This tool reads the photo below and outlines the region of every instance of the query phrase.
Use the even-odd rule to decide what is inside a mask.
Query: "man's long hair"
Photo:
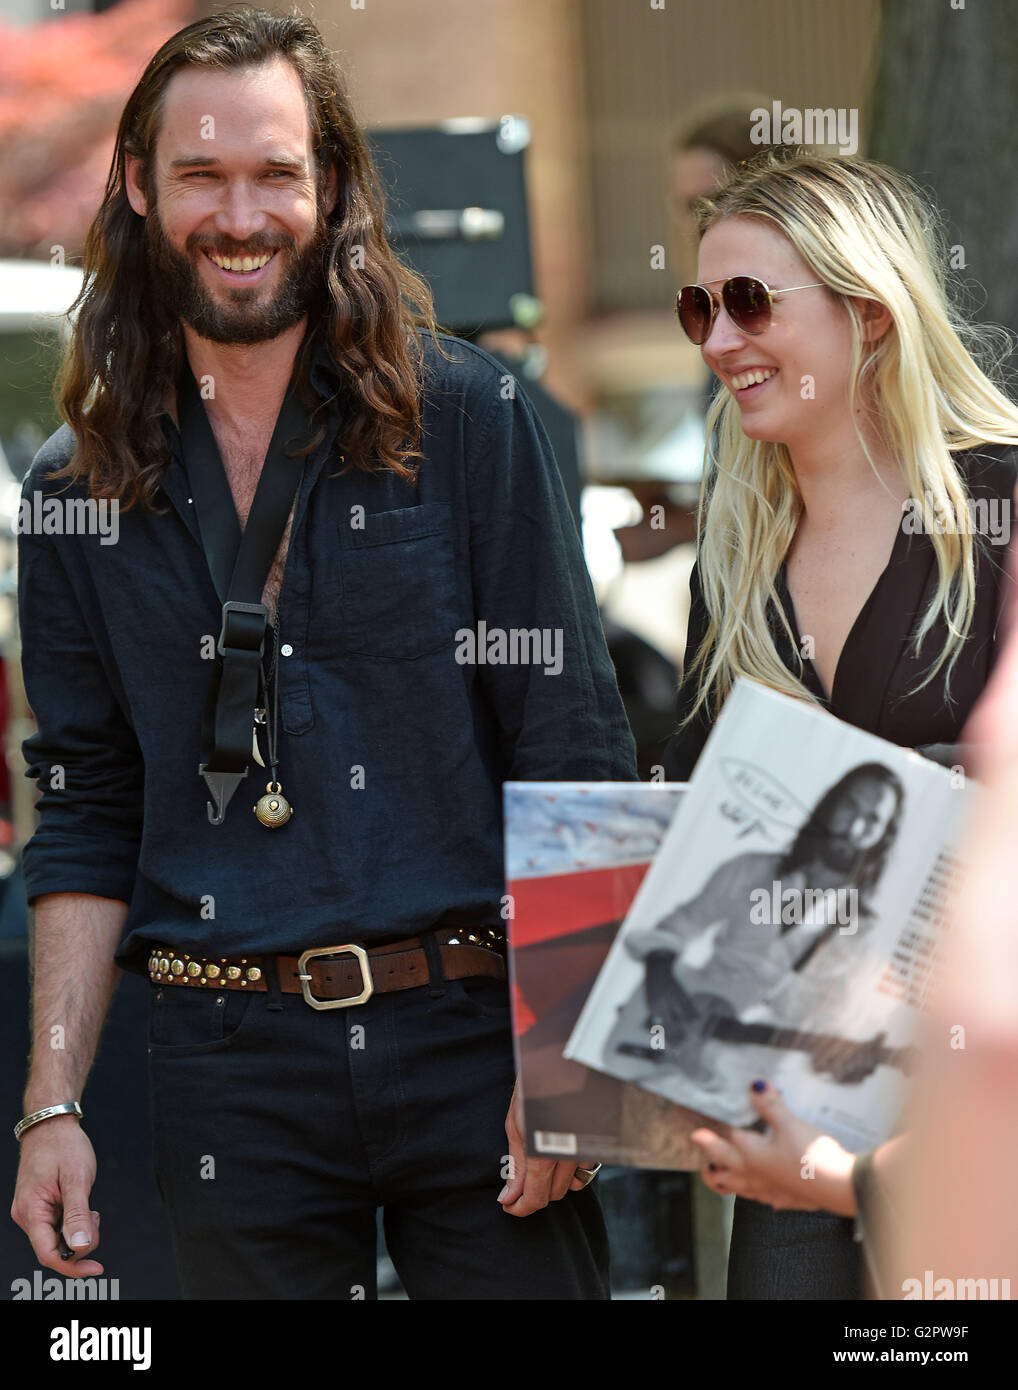
[[[420,459],[421,391],[424,373],[421,328],[437,332],[428,285],[399,261],[385,240],[385,196],[336,66],[315,24],[298,13],[278,14],[245,6],[204,17],[174,34],[152,58],[123,110],[103,202],[88,232],[83,253],[84,285],[71,311],[78,314],[55,385],[58,409],[75,433],[77,448],[70,463],[53,475],[85,480],[91,496],[119,497],[124,511],[138,501],[151,510],[169,454],[159,419],[182,365],[183,337],[179,319],[152,294],[143,217],[132,209],[125,190],[125,154],[140,157],[150,210],[155,189],[155,151],[165,91],[174,74],[187,66],[226,70],[248,68],[283,57],[295,67],[306,94],[320,200],[332,165],[339,181],[336,205],[327,219],[320,305],[310,307],[308,329],[295,366],[295,390],[311,416],[312,438],[303,454],[313,451],[325,436],[325,422],[315,420],[326,404],[310,386],[310,364],[318,341],[325,341],[341,374],[342,446],[348,467],[390,469],[411,482],[417,475],[407,460]]]

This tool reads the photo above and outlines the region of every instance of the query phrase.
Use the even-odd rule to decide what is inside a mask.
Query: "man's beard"
[[[152,290],[162,318],[185,321],[199,336],[220,344],[251,344],[271,340],[301,321],[313,302],[324,295],[324,252],[329,238],[323,203],[319,201],[315,231],[309,243],[299,253],[292,236],[266,232],[246,242],[241,253],[255,257],[278,248],[277,255],[287,261],[281,268],[279,286],[271,297],[261,297],[263,292],[224,286],[223,298],[217,298],[204,284],[192,257],[203,256],[206,249],[224,255],[236,255],[236,247],[222,245],[208,237],[188,238],[182,253],[169,244],[153,201],[144,223]]]
[[[801,862],[811,864],[816,872],[822,875],[826,870],[841,881],[847,881],[854,873],[863,853],[845,834],[839,834],[823,826],[816,826],[804,839]]]

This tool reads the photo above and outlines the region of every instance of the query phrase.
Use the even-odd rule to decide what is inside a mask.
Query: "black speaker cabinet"
[[[398,254],[431,284],[439,325],[459,336],[471,337],[484,330],[514,326],[530,326],[534,291],[525,184],[524,153],[530,137],[528,125],[521,117],[507,116],[498,121],[448,121],[434,128],[372,130],[367,134],[388,198],[388,237]]]

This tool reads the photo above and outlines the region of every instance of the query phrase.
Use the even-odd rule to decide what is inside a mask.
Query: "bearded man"
[[[149,1040],[156,1178],[168,1215],[186,1298],[374,1298],[376,1209],[382,1207],[389,1251],[410,1298],[607,1298],[605,1226],[583,1161],[527,1160],[517,1128],[504,957],[503,780],[634,780],[636,757],[575,527],[547,438],[523,392],[486,353],[436,332],[427,289],[389,250],[378,180],[330,55],[310,20],[245,8],[205,17],[171,37],[151,61],[123,111],[106,195],[86,240],[84,285],[60,386],[64,424],[39,452],[22,491],[117,499],[118,543],[83,534],[21,534],[19,588],[26,690],[39,728],[22,746],[39,788],[40,823],[24,853],[24,877],[34,913],[34,1043],[14,1212],[42,1265],[63,1274],[101,1274],[90,1194],[96,1164],[78,1104],[120,968],[152,980]],[[460,634],[481,627],[509,635],[517,659],[463,661]],[[562,662],[521,661],[512,634],[551,635]],[[63,1051],[48,1045],[55,1024],[66,1032]]]

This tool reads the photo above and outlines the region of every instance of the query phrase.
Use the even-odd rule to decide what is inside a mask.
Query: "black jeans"
[[[854,1221],[823,1211],[778,1210],[754,1201],[736,1198],[729,1259],[727,1298],[731,1300],[859,1300],[862,1296],[862,1262],[860,1245],[854,1240]]]
[[[607,1299],[608,1239],[595,1191],[575,1192],[524,1219],[505,1214],[498,1203],[508,1149],[504,1127],[514,1076],[506,984],[479,976],[375,996],[362,1006],[316,1012],[299,996],[154,985],[149,1038],[156,1180],[168,1213],[184,1297],[207,1299],[375,1299],[376,1208],[382,1206],[387,1248],[410,1299]]]

